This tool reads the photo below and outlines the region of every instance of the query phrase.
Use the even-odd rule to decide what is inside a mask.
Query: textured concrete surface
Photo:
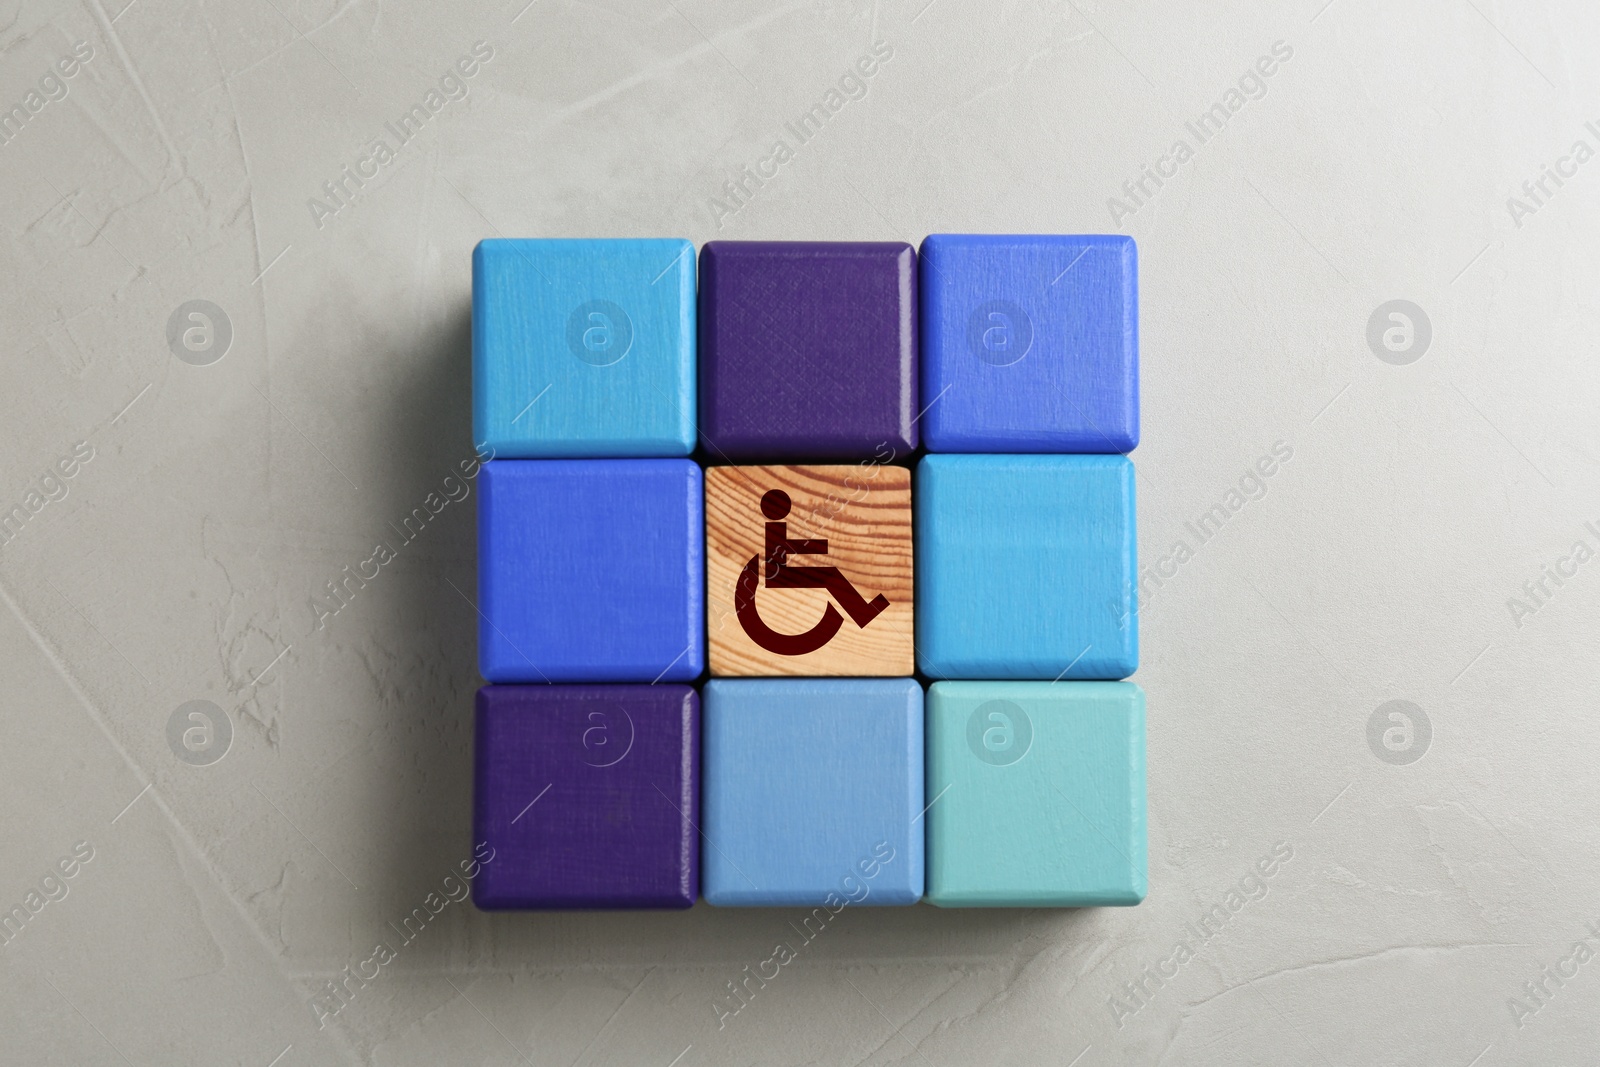
[[[1119,1064],[1575,1064],[1590,1059],[1600,974],[1595,608],[1600,599],[1600,371],[1593,357],[1600,143],[1599,16],[1591,5],[1459,0],[1191,4],[1134,2],[532,2],[92,0],[0,8],[0,108],[15,105],[0,148],[0,399],[2,747],[0,751],[0,908],[22,908],[0,947],[0,1062],[7,1064]],[[800,942],[785,911],[488,917],[450,899],[467,864],[475,612],[467,363],[470,247],[489,234],[910,240],[935,231],[1122,231],[1141,242],[1145,433],[1138,459],[1149,729],[1151,897],[1135,910],[1017,912],[847,909],[779,965],[776,942]],[[746,969],[775,974],[743,1005],[728,992]],[[416,104],[428,117],[404,143],[389,127]],[[789,125],[820,104],[826,120],[803,144]],[[871,78],[844,77],[876,50]]]

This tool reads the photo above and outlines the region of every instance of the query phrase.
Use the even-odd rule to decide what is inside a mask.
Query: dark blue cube
[[[1137,250],[1132,238],[1114,235],[1050,236],[929,235],[920,251],[923,439],[929,451],[981,453],[1126,453],[1138,444]]]
[[[688,459],[603,459],[599,460],[495,460],[485,465],[480,476],[479,527],[479,653],[481,674],[492,682],[621,682],[692,681],[704,667],[704,538],[702,471]]]

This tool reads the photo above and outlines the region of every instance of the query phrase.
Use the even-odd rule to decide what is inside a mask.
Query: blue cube
[[[479,670],[490,682],[683,682],[695,680],[704,667],[704,536],[702,471],[687,459],[633,459],[625,460],[496,460],[485,464],[479,477]]]
[[[945,907],[1068,907],[1137,905],[1148,889],[1144,692],[1128,682],[935,682],[927,696],[928,793],[941,799],[928,811],[927,903]]]
[[[479,242],[473,256],[473,438],[483,452],[502,458],[652,456],[687,456],[695,445],[696,264],[692,244],[682,239],[492,239]]]
[[[702,705],[702,892],[713,906],[813,906],[821,923],[848,905],[911,905],[921,898],[924,885],[924,772],[923,691],[914,679],[718,680],[706,682]]]
[[[986,679],[1121,679],[1138,667],[1134,466],[1125,456],[929,455],[920,460],[914,498],[917,657],[919,669],[933,678]]]
[[[1053,236],[930,235],[920,247],[923,441],[932,452],[1044,453],[1127,453],[1139,440],[1136,247],[1132,238],[1117,235]]]

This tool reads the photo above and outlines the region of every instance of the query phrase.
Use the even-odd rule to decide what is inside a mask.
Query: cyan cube
[[[938,682],[929,689],[927,709],[927,793],[939,799],[927,813],[927,902],[943,907],[1076,907],[1138,904],[1148,887],[1144,693],[1128,682]]]
[[[491,682],[684,682],[694,680],[704,668],[704,534],[702,468],[688,459],[544,460],[493,460],[479,474],[479,653],[481,674]]]
[[[705,684],[702,708],[702,892],[712,905],[826,907],[832,914],[849,905],[911,905],[921,898],[924,886],[924,748],[922,688],[914,679],[835,679],[711,680]]]
[[[944,235],[928,235],[920,249],[923,441],[932,452],[1051,453],[1127,453],[1139,441],[1137,259],[1134,239],[1118,235],[1050,236]]]
[[[917,658],[919,668],[930,677],[944,679],[1121,679],[1135,672],[1138,659],[1134,469],[1127,457],[1104,455],[928,455],[919,462],[914,498]]]
[[[473,438],[483,452],[502,458],[649,456],[687,456],[695,444],[696,263],[692,244],[682,239],[490,239],[479,242],[473,254]]]

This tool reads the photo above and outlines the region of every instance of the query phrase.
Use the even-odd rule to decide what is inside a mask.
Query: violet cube
[[[715,460],[788,459],[887,460],[908,455],[918,446],[917,293],[916,252],[906,243],[751,242],[711,241],[701,248],[698,316],[701,441]]]
[[[699,698],[687,685],[490,685],[477,691],[473,845],[485,859],[473,887],[473,902],[483,910],[546,909],[689,908],[699,892]]]

